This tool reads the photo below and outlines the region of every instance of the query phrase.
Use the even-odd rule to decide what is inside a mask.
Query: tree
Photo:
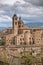
[[[35,57],[29,54],[26,55],[21,57],[22,61],[23,64],[24,62],[24,65],[39,65],[38,62],[39,64],[39,60]]]

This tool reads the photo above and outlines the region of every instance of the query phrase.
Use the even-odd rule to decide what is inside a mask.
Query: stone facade
[[[21,20],[21,18],[18,19],[18,17],[16,15],[13,16],[13,21],[12,22],[13,25],[12,25],[12,29],[11,30],[9,29],[8,32],[7,32],[8,34],[5,36],[6,37],[6,45],[8,44],[8,45],[11,45],[14,44],[14,45],[29,45],[30,44],[31,45],[31,43],[36,44],[36,45],[43,45],[43,28],[30,28],[24,24],[23,21]],[[6,32],[5,33],[6,34]],[[10,30],[10,31],[9,31]],[[9,33],[8,32],[9,32]],[[11,32],[12,32],[12,33]],[[11,34],[10,33],[11,33]]]
[[[41,48],[43,47],[43,28],[31,28],[25,25],[21,19],[22,19],[17,17],[17,15],[14,15],[12,19],[14,20],[12,21],[12,28],[9,28],[3,31],[3,34],[2,37],[1,37],[5,44],[4,46],[6,50],[5,51],[7,56],[7,59],[10,58],[10,56],[14,56],[21,54],[24,52],[24,49],[27,53],[28,51],[31,52],[32,51],[33,52],[33,55],[36,55],[37,53],[41,52]],[[4,52],[3,46],[2,48]],[[1,52],[3,51],[0,49]],[[0,57],[1,57],[1,54]],[[2,37],[3,37],[3,38]]]

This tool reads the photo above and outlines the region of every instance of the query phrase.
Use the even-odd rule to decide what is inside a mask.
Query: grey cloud
[[[43,6],[43,0],[25,0],[23,1],[29,2],[34,5],[39,6]]]
[[[26,14],[29,13],[24,10],[28,9],[28,4],[24,5],[26,4],[20,5],[22,4],[18,4],[21,2],[17,2],[12,6],[0,4],[0,10],[4,10],[6,12],[1,14],[5,15],[9,15],[10,17],[15,13],[22,14]]]
[[[10,10],[11,6],[9,5],[0,4],[0,10],[2,10],[2,9],[6,11],[6,10]]]
[[[30,5],[35,3],[37,3],[35,2],[36,0],[25,0],[25,3],[24,4],[20,4],[20,2],[17,1],[16,3],[14,3],[14,5],[11,6],[10,5],[3,5],[3,4],[0,4],[0,10],[4,10],[5,11],[5,13],[2,13],[2,15],[8,15],[9,17],[12,17],[14,13],[19,14],[19,16],[21,16],[24,21],[26,21],[29,20],[30,23],[30,18],[33,17],[33,20],[36,21],[34,20],[34,16],[36,16],[35,18],[36,18],[38,21],[37,16],[42,16],[43,13],[43,7],[40,8],[39,7],[35,7],[33,5]],[[23,16],[21,14],[23,14]],[[26,17],[27,15],[28,17]],[[40,12],[42,12],[40,13]],[[42,13],[42,14],[41,13]],[[28,15],[29,15],[29,16]],[[32,19],[31,20],[32,20]],[[32,21],[33,22],[33,21]]]

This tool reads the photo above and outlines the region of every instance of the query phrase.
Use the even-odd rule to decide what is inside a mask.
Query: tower
[[[13,19],[13,24],[12,22],[13,28],[13,32],[15,35],[15,37],[18,33],[18,18],[16,14],[14,14]]]

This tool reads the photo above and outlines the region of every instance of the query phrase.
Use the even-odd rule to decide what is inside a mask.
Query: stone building
[[[24,25],[23,21],[21,20],[21,18],[18,19],[18,17],[15,15],[13,16],[13,21],[12,21],[13,26],[12,26],[12,34],[11,31],[10,31],[10,33],[9,33],[9,31],[7,31],[8,34],[6,35],[6,46],[8,44],[8,45],[11,45],[11,44],[18,45],[19,44],[20,45],[20,44],[24,44],[26,35],[25,35],[27,31],[27,35],[30,34],[29,30],[30,31],[29,28],[26,25]],[[30,36],[30,35],[28,37]],[[28,41],[29,39],[27,41]],[[10,29],[9,29],[10,30]],[[10,33],[11,33],[11,34]],[[22,39],[23,39],[23,40]],[[25,44],[26,44],[26,43]]]
[[[31,44],[30,41],[34,42],[32,43],[38,45],[43,45],[43,28],[30,28],[24,24],[24,22],[20,19],[22,18],[18,18],[17,15],[14,15],[13,18],[12,25],[13,23],[12,28],[10,28],[6,29],[5,33],[3,33],[7,35],[5,35],[6,37],[6,46],[8,44],[9,45],[13,44],[16,45],[25,44],[26,45]]]
[[[7,29],[3,31],[2,38],[2,39],[5,44],[6,49],[7,59],[11,56],[15,56],[20,54],[24,52],[24,49],[27,53],[28,51],[31,52],[31,50],[33,55],[39,54],[42,50],[43,52],[43,28],[31,28],[24,24],[25,23],[21,20],[21,16],[19,19],[15,13],[12,19],[12,28],[7,28]],[[1,52],[1,48],[0,50]],[[0,37],[0,39],[1,39],[1,38]],[[4,50],[3,49],[3,51],[4,51]]]
[[[8,46],[12,46],[10,47],[15,46],[30,46],[28,45],[32,46],[30,45],[37,46],[43,46],[43,28],[31,28],[24,24],[25,23],[21,20],[21,16],[19,19],[15,13],[12,19],[12,28],[10,28],[6,29],[5,33],[3,34],[7,34],[5,36],[5,42],[6,40],[5,45]],[[35,50],[39,49],[39,52],[41,48],[35,48]],[[17,48],[16,52],[18,50]],[[28,49],[27,48],[27,50],[28,50]],[[20,51],[21,51],[21,50],[20,49]]]

